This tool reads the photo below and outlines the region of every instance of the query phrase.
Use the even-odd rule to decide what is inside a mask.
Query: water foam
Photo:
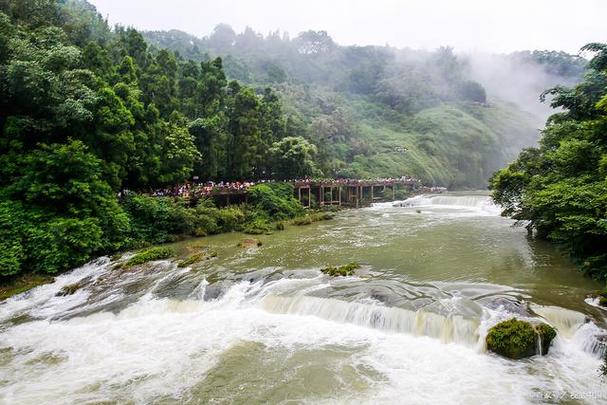
[[[290,273],[290,278],[260,277],[227,285],[219,298],[204,301],[209,284],[202,278],[186,299],[162,298],[154,293],[163,278],[177,271],[171,263],[159,263],[168,273],[147,285],[148,291],[119,312],[99,312],[63,320],[54,318],[78,302],[84,308],[97,304],[82,299],[89,296],[85,288],[77,298],[55,296],[62,286],[108,273],[109,260],[104,259],[62,276],[54,283],[8,301],[0,307],[6,317],[25,312],[46,318],[11,326],[0,334],[0,347],[11,347],[0,371],[0,401],[20,404],[97,402],[106,401],[145,403],[157,401],[184,402],[191,390],[222,362],[222,355],[247,342],[256,342],[264,347],[260,355],[279,362],[291,353],[319,350],[340,352],[354,374],[369,378],[369,369],[378,376],[366,391],[351,394],[347,384],[334,386],[334,396],[298,399],[315,402],[343,400],[366,403],[386,402],[415,403],[518,403],[543,402],[537,393],[574,394],[599,390],[595,383],[602,347],[595,338],[602,330],[592,323],[586,323],[578,313],[557,310],[551,307],[533,307],[535,312],[564,332],[556,340],[549,355],[520,362],[513,362],[477,350],[489,326],[512,315],[502,309],[484,311],[480,319],[386,306],[370,299],[353,301],[308,295],[323,292],[333,281],[317,272]],[[269,390],[283,390],[287,397],[292,382],[286,374],[283,380],[265,381],[263,367],[252,383],[257,389],[270,382]],[[329,355],[315,366],[314,373],[331,373],[340,367]],[[253,386],[243,385],[240,390],[250,390]]]
[[[401,202],[391,203],[392,206],[406,207],[420,209],[424,208],[433,209],[441,209],[461,210],[475,215],[484,216],[495,216],[500,215],[501,210],[498,206],[494,204],[489,196],[483,195],[451,195],[445,194],[433,195],[425,194],[410,198]]]

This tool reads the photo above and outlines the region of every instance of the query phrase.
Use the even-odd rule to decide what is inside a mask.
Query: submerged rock
[[[264,244],[262,242],[256,239],[251,238],[247,238],[242,240],[242,241],[238,243],[237,247],[247,248],[256,247],[260,247]]]
[[[91,277],[87,277],[77,282],[72,284],[66,285],[59,290],[55,295],[58,296],[65,296],[72,295],[82,288],[88,285],[91,281]]]
[[[496,309],[501,308],[507,312],[516,315],[524,317],[528,317],[533,316],[530,310],[527,302],[523,301],[518,301],[513,298],[509,297],[496,297],[483,302],[489,309]]]
[[[533,325],[529,322],[514,318],[502,322],[492,327],[489,331],[486,338],[486,342],[488,350],[505,357],[512,359],[520,359],[538,354],[544,355],[548,353],[549,348],[552,341],[556,335],[556,331],[550,325],[543,323],[537,325]],[[537,351],[541,348],[541,354]]]

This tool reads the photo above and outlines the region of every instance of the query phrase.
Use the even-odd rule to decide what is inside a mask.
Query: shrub
[[[297,226],[309,225],[310,224],[313,222],[311,216],[307,215],[305,216],[299,217],[294,219],[292,223]]]
[[[292,223],[295,225],[300,226],[312,224],[314,222],[322,221],[327,220],[333,219],[335,215],[330,212],[317,212],[293,219]]]
[[[238,207],[226,207],[218,210],[218,219],[217,221],[220,227],[223,232],[228,232],[242,229],[242,226],[245,220],[245,215],[242,209]]]
[[[152,244],[165,242],[169,240],[169,235],[177,233],[183,229],[184,225],[178,223],[183,219],[184,211],[178,208],[171,198],[167,197],[152,197],[135,194],[128,194],[124,199],[122,204],[131,219],[132,229],[131,236],[133,240],[140,241],[144,241]],[[192,218],[187,218],[191,224]]]
[[[273,225],[263,218],[259,217],[250,222],[246,224],[243,231],[248,234],[265,234],[270,233],[273,229]]]
[[[268,183],[264,184],[259,184],[254,186],[249,189],[249,201],[258,209],[268,214],[268,216],[274,220],[282,220],[292,218],[303,213],[303,208],[297,199],[294,198],[294,190],[292,185],[285,183]]]

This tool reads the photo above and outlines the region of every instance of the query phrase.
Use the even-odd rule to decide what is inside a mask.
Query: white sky
[[[576,53],[586,42],[607,42],[607,0],[364,0],[90,0],[103,16],[109,16],[110,24],[119,23],[144,30],[159,30],[178,29],[199,36],[207,36],[218,23],[228,23],[239,33],[247,26],[264,34],[278,29],[289,32],[292,37],[307,29],[326,30],[335,41],[343,45],[385,45],[431,49],[448,44],[460,51],[508,52],[526,49],[554,49]]]

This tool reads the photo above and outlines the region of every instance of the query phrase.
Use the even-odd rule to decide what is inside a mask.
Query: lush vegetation
[[[285,186],[275,190],[269,186],[253,190],[252,206],[218,209],[210,201],[200,201],[193,207],[190,202],[168,198],[150,198],[135,192],[182,182],[196,176],[205,179],[247,179],[271,176],[277,170],[286,176],[303,176],[318,173],[313,161],[317,149],[290,129],[289,119],[275,93],[268,88],[257,90],[226,79],[221,58],[201,62],[187,60],[168,50],[151,49],[135,29],[118,27],[112,30],[90,4],[76,0],[61,1],[45,0],[26,1],[8,0],[0,4],[0,276],[13,276],[24,272],[55,273],[80,265],[95,255],[143,245],[170,241],[181,235],[201,235],[246,228],[252,232],[268,227],[269,220],[292,218],[302,209],[291,196],[292,190]]]
[[[536,129],[538,118],[523,112],[514,105],[498,100],[474,80],[468,59],[455,55],[451,49],[443,48],[430,52],[374,46],[340,46],[324,31],[306,31],[294,37],[276,32],[263,36],[248,28],[239,33],[222,23],[208,37],[198,38],[179,31],[144,32],[144,36],[154,45],[176,51],[189,58],[202,61],[221,55],[227,76],[255,86],[272,86],[284,101],[293,135],[304,137],[317,148],[317,168],[329,176],[357,177],[398,176],[405,174],[421,178],[426,184],[460,188],[484,188],[488,179],[493,172],[514,159],[521,148],[533,145],[538,137]],[[567,83],[578,81],[586,60],[560,52],[534,51],[507,55],[508,60],[518,65],[530,65]],[[536,102],[540,90],[529,97]]]
[[[589,275],[602,279],[607,279],[607,45],[594,43],[585,46],[583,50],[593,52],[594,56],[590,62],[582,83],[572,88],[557,87],[549,90],[544,94],[552,96],[551,105],[565,110],[550,117],[542,134],[539,147],[524,150],[514,162],[494,175],[491,182],[494,199],[504,207],[504,214],[525,222],[527,227],[538,237],[559,243],[579,261],[583,270]]]
[[[177,33],[146,33],[152,47],[136,29],[111,26],[85,0],[3,0],[0,9],[0,277],[15,277],[27,272],[52,274],[80,265],[96,255],[171,241],[184,236],[198,236],[236,230],[254,234],[269,233],[304,213],[289,186],[263,184],[252,189],[248,205],[218,208],[210,201],[147,197],[142,192],[193,179],[214,180],[284,179],[307,176],[375,177],[417,175],[430,184],[477,188],[500,163],[534,137],[528,118],[514,107],[491,101],[481,85],[469,79],[465,64],[448,47],[432,52],[401,51],[385,47],[340,47],[325,32],[305,32],[293,40],[273,35],[263,38],[249,30],[237,37],[227,26],[219,26],[209,38],[201,40]],[[301,223],[312,222],[320,217],[308,216]]]

